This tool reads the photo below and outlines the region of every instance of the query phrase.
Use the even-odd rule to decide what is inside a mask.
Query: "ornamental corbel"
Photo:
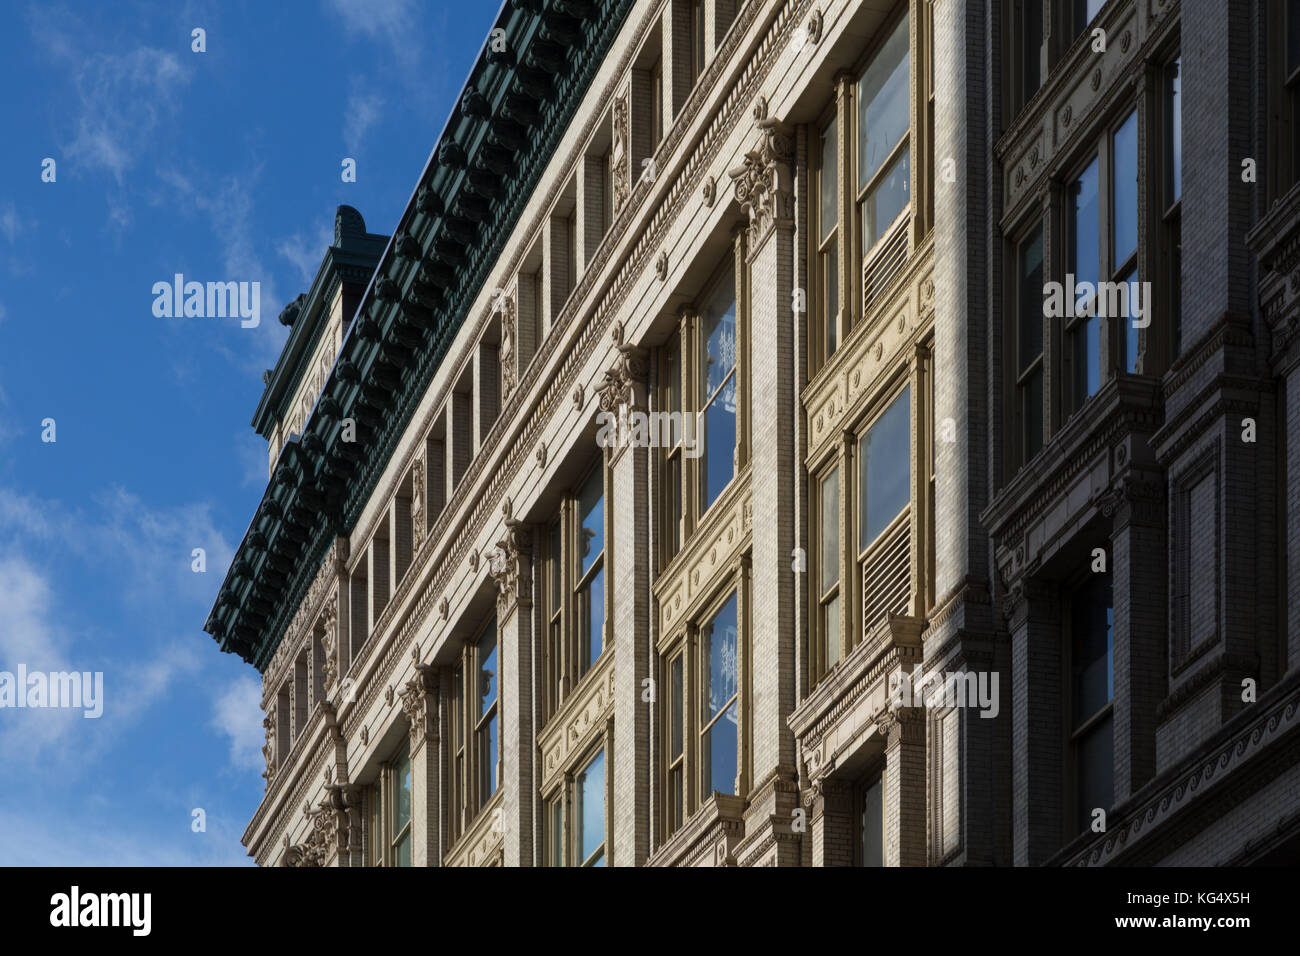
[[[490,555],[489,573],[498,587],[498,623],[502,622],[516,606],[531,607],[531,534],[526,524],[516,518],[506,518],[506,533]]]
[[[780,121],[773,117],[763,117],[755,123],[760,132],[760,144],[747,153],[741,165],[729,171],[736,200],[748,217],[750,249],[756,249],[772,228],[778,225],[792,228],[794,221],[792,162],[793,154],[792,143]]]

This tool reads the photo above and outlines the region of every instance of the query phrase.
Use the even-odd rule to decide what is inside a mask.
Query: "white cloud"
[[[14,811],[0,809],[0,831],[6,835],[0,847],[0,866],[249,866],[252,862],[239,842],[241,832],[233,822],[208,814],[206,833],[195,833],[190,830],[188,809],[177,805],[175,821],[154,821],[153,826],[126,828],[120,824],[79,814],[75,828],[61,811],[39,806],[33,809]]]
[[[279,242],[276,249],[277,253],[292,264],[298,272],[304,292],[314,279],[327,249],[333,243],[333,219],[322,217],[308,233],[297,232]]]
[[[11,245],[13,244],[23,229],[23,225],[19,219],[15,204],[11,200],[0,208],[0,231]],[[4,311],[0,310],[0,318]]]
[[[239,770],[265,770],[265,761],[261,749],[265,741],[265,734],[262,726],[261,689],[259,682],[251,676],[244,675],[230,682],[215,698],[211,727],[229,738],[231,763]]]
[[[354,80],[352,89],[345,104],[343,138],[345,149],[348,155],[355,157],[361,153],[366,133],[380,121],[382,108],[385,102],[381,96],[374,92],[362,92],[358,82]]]

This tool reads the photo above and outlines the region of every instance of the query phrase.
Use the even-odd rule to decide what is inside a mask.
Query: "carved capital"
[[[424,743],[438,741],[438,676],[435,668],[430,664],[416,663],[416,676],[405,684],[399,693],[401,710],[410,722],[410,736],[411,752],[415,753]]]
[[[616,412],[621,405],[630,409],[646,409],[646,386],[648,367],[645,351],[634,345],[624,343],[618,345],[618,354],[612,367],[606,371],[597,386],[600,410],[607,412]]]
[[[498,623],[504,620],[516,606],[531,607],[531,533],[527,525],[517,519],[507,518],[505,522],[507,532],[490,555],[489,573],[498,586]]]
[[[761,240],[778,224],[792,229],[794,220],[793,200],[792,145],[779,120],[765,116],[757,121],[760,137],[759,145],[747,153],[742,164],[727,173],[733,181],[734,196],[749,219],[749,241],[751,249],[757,248]]]
[[[501,339],[499,351],[499,359],[502,376],[502,393],[500,397],[502,403],[512,393],[517,383],[517,363],[516,359],[517,341],[517,308],[514,296],[503,296],[498,303],[501,319]]]
[[[909,707],[896,705],[892,701],[875,719],[876,732],[884,739],[886,749],[892,749],[902,744],[924,745],[924,709],[920,707]]]
[[[630,156],[628,148],[629,139],[629,112],[628,93],[625,91],[614,99],[613,110],[613,143],[611,156],[613,187],[613,211],[615,216],[627,201],[630,191]]]
[[[275,737],[276,720],[274,711],[269,711],[263,721],[263,725],[265,732],[265,740],[262,752],[266,763],[266,767],[262,775],[266,778],[268,787],[274,777],[276,770]]]
[[[322,666],[322,687],[327,694],[337,680],[339,667],[337,653],[339,644],[338,635],[338,596],[336,591],[328,600],[323,611],[322,618],[323,634],[321,644],[323,657]]]

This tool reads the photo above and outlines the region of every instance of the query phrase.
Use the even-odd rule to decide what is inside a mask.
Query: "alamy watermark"
[[[934,708],[956,707],[979,709],[981,718],[996,718],[1000,710],[999,693],[999,673],[995,671],[922,672],[918,668],[910,673],[898,671],[891,675],[889,683],[889,700],[894,706]]]
[[[628,409],[626,405],[620,405],[617,413],[601,410],[596,417],[598,427],[596,442],[602,448],[636,447],[674,448],[680,440],[685,458],[699,458],[703,451],[700,421],[702,415],[672,411],[651,412]]]
[[[103,713],[103,672],[56,672],[28,671],[25,664],[19,664],[16,672],[0,671],[0,708],[59,708],[84,709],[83,717],[97,720]]]
[[[153,283],[152,292],[154,296],[153,313],[155,317],[187,317],[212,318],[239,317],[242,328],[256,328],[260,323],[260,281],[207,282],[185,281],[182,273],[176,273],[170,283],[164,280]]]
[[[1043,313],[1047,318],[1079,317],[1117,317],[1131,320],[1134,328],[1145,328],[1150,324],[1151,286],[1150,281],[1106,281],[1094,283],[1087,281],[1076,283],[1074,274],[1070,273],[1065,275],[1065,282],[1049,281],[1043,285],[1044,300]]]

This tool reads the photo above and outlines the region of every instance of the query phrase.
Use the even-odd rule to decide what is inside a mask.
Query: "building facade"
[[[316,282],[280,316],[293,330],[253,421],[269,445],[270,481],[205,628],[263,674],[268,788],[243,841],[260,865],[1066,865],[1294,862],[1300,845],[1300,568],[1286,557],[1300,530],[1296,327],[1300,317],[1300,147],[1296,147],[1286,11],[1186,0],[526,0],[506,4],[390,239],[343,206]]]

